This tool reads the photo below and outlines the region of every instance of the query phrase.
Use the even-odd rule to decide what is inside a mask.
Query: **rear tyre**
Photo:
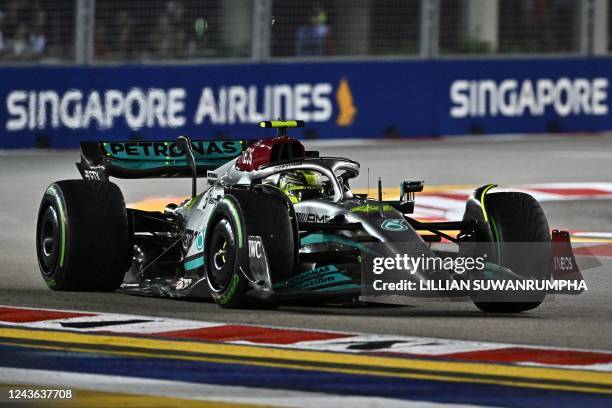
[[[206,266],[206,274],[211,297],[223,308],[258,308],[276,305],[256,298],[248,293],[252,287],[252,279],[249,267],[248,236],[261,236],[273,283],[291,276],[294,270],[297,243],[295,237],[291,203],[287,202],[284,196],[267,192],[262,187],[254,189],[235,189],[229,190],[215,208],[211,217],[205,242]]]
[[[489,194],[485,197],[486,208],[495,239],[499,246],[500,256],[499,263],[522,277],[545,280],[550,279],[550,231],[546,217],[539,203],[530,195],[518,192],[501,192]],[[545,293],[541,292],[520,293],[520,301],[516,301],[516,294],[508,294],[509,300],[514,299],[514,301],[504,301],[503,296],[497,302],[474,302],[477,307],[483,311],[493,313],[517,313],[533,309],[539,306],[545,298]],[[521,245],[504,245],[504,243],[526,243]]]
[[[49,288],[62,291],[113,291],[119,287],[131,262],[130,238],[127,214],[124,199],[120,190],[114,183],[79,180],[66,180],[50,184],[42,199],[38,214],[36,244],[39,267],[42,275]]]

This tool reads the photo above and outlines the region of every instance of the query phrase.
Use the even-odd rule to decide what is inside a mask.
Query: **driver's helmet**
[[[320,197],[324,193],[324,188],[317,173],[309,170],[296,170],[288,172],[282,174],[279,179],[278,186],[289,198],[291,202],[295,204],[305,199]]]

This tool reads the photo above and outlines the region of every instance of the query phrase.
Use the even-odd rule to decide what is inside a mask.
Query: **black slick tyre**
[[[550,266],[550,231],[546,217],[539,203],[530,195],[518,192],[501,192],[485,195],[486,209],[499,253],[498,263],[524,278],[543,280],[549,280],[551,275]],[[521,293],[518,297],[512,293],[508,295],[509,301],[504,301],[503,296],[495,302],[484,302],[474,301],[475,305],[483,311],[493,313],[517,313],[533,309],[539,306],[544,299],[545,293],[536,291],[527,293]]]
[[[39,209],[36,236],[36,250],[41,273],[48,287],[60,291],[113,291],[119,287],[131,262],[131,252],[130,237],[127,214],[123,196],[118,186],[110,182],[98,182],[82,180],[65,180],[51,184],[44,193]]]
[[[291,216],[292,207],[281,194],[271,193],[262,188],[255,189],[230,189],[216,206],[207,229],[205,244],[206,274],[211,297],[223,308],[248,308],[265,306],[265,302],[248,293],[252,287],[253,278],[249,268],[249,236],[257,236],[261,238],[266,255],[271,277],[273,283],[291,276],[295,268],[297,249],[295,225]]]

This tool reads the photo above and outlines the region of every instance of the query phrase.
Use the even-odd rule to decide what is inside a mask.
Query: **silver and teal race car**
[[[316,151],[306,150],[301,142],[287,135],[287,128],[304,126],[302,121],[262,121],[261,128],[277,128],[276,137],[254,141],[193,141],[184,136],[175,141],[81,142],[81,160],[77,165],[83,179],[58,181],[49,186],[43,196],[38,216],[36,243],[40,269],[49,289],[68,291],[122,291],[153,296],[209,296],[222,307],[259,307],[296,299],[385,301],[390,293],[373,293],[372,259],[380,256],[447,257],[486,255],[486,270],[472,275],[446,269],[394,271],[387,274],[388,280],[447,283],[479,278],[512,279],[551,279],[551,235],[544,212],[533,197],[519,192],[492,192],[493,184],[478,188],[467,202],[463,220],[425,223],[412,218],[415,194],[423,189],[423,181],[402,181],[397,201],[383,201],[379,180],[378,199],[351,192],[350,181],[360,174],[359,163],[345,158],[320,156]],[[127,208],[120,188],[108,178],[192,177],[192,197],[181,203],[168,203],[162,213]],[[473,293],[441,289],[445,285],[429,286],[437,289],[409,294],[413,296],[464,296],[472,299],[480,309],[489,312],[518,312],[534,308],[543,301],[546,291],[537,291],[519,299],[504,293],[491,300]],[[578,273],[566,233],[553,230],[552,240],[569,248],[574,273]],[[531,243],[520,256],[513,255],[510,243]],[[435,249],[440,240],[453,245],[457,250]],[[198,191],[197,179],[207,179],[207,188]]]

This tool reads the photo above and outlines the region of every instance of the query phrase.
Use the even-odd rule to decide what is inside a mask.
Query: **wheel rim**
[[[216,270],[221,270],[227,261],[226,259],[227,247],[227,241],[223,239],[223,243],[216,253],[213,256],[213,262]]]
[[[47,275],[52,272],[56,264],[60,247],[60,230],[57,212],[53,206],[48,206],[45,210],[41,219],[38,240],[38,247],[39,257],[41,261],[43,274]]]
[[[209,250],[209,283],[211,288],[216,292],[221,292],[225,291],[231,281],[234,271],[235,260],[234,235],[233,229],[231,225],[226,219],[220,221],[213,234]]]

